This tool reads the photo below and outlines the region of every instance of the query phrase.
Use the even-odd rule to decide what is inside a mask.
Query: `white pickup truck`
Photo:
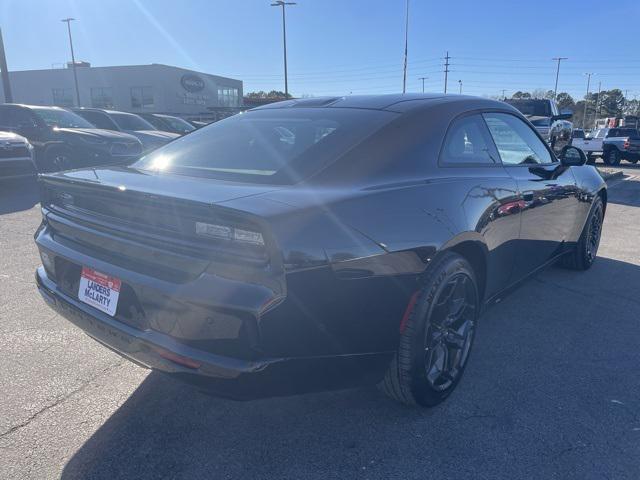
[[[621,127],[619,128],[601,128],[594,131],[592,135],[588,135],[584,138],[572,138],[572,145],[584,151],[590,163],[593,163],[594,157],[601,156],[607,165],[618,165],[623,159],[636,164],[640,158],[640,135],[635,128],[629,128]]]

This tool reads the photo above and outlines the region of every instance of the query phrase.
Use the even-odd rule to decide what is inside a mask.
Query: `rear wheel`
[[[573,252],[567,254],[562,258],[561,263],[563,267],[578,270],[588,270],[594,262],[596,257],[600,241],[604,216],[604,205],[601,198],[597,196],[593,203],[588,217],[579,240]]]
[[[463,375],[473,343],[478,319],[479,305],[478,289],[474,273],[469,263],[459,255],[449,252],[434,261],[424,279],[407,322],[401,335],[399,348],[380,386],[388,396],[403,403],[411,405],[434,406],[446,399],[455,388]]]
[[[621,160],[621,157],[619,152],[617,149],[613,148],[604,154],[604,160],[606,164],[611,166],[615,166],[619,164]]]

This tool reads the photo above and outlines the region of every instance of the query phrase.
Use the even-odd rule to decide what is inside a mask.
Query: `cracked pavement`
[[[372,388],[239,403],[207,397],[189,387],[133,365],[92,340],[50,310],[36,292],[32,273],[40,262],[32,237],[40,216],[32,186],[0,187],[0,479],[229,478],[323,478],[482,478],[637,479],[640,475],[640,296],[637,292],[640,284],[640,169],[625,168],[627,179],[614,181],[598,260],[590,272],[580,273],[551,268],[538,275],[484,314],[470,364],[460,387],[444,405],[430,410],[416,410],[397,405]]]

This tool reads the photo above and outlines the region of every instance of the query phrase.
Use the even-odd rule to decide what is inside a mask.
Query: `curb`
[[[598,171],[602,177],[606,182],[608,182],[615,179],[621,178],[625,175],[624,174],[621,170],[615,171],[610,171],[598,169]]]

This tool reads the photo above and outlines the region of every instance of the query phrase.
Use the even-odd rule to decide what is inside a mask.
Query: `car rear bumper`
[[[244,400],[352,387],[358,385],[376,383],[381,379],[391,359],[392,352],[381,352],[361,354],[286,358],[268,358],[247,360],[218,355],[184,345],[168,335],[150,329],[142,330],[127,325],[83,303],[60,290],[54,281],[49,279],[44,268],[40,267],[36,272],[36,281],[40,294],[54,310],[80,328],[93,338],[122,356],[142,366],[160,371],[193,384],[205,391],[220,396]]]

